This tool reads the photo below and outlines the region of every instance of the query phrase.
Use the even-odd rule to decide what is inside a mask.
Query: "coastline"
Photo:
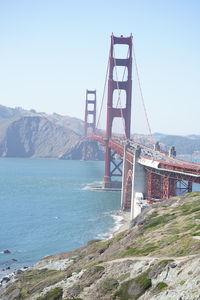
[[[119,210],[118,210],[115,216],[116,217],[121,217],[120,220],[116,226],[116,230],[115,228],[109,238],[104,238],[104,240],[109,239],[113,237],[119,233],[129,229],[130,225],[130,212]],[[25,270],[34,266],[34,263],[32,266],[26,267],[12,268],[1,270],[0,271],[0,280],[1,282],[2,278],[7,277],[11,279],[16,273],[20,271],[24,272]],[[0,283],[0,287],[2,287],[1,285]],[[36,263],[38,263],[37,261]]]
[[[113,232],[113,236],[114,236],[119,233],[123,231],[128,230],[130,227],[130,212],[120,210],[117,212],[117,216],[121,216],[122,218],[120,222],[120,226]]]

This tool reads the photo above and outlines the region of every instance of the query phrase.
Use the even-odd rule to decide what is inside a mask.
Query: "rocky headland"
[[[12,277],[7,283],[3,281],[0,290],[0,299],[5,300],[29,299],[42,300],[65,300],[75,299],[84,300],[109,300],[113,299],[120,300],[138,299],[143,300],[196,300],[200,299],[200,192],[194,192],[181,197],[176,197],[153,205],[144,211],[132,222],[127,230],[120,232],[110,239],[101,241],[95,240],[89,241],[86,246],[70,252],[46,257],[31,268]]]
[[[20,157],[43,158],[81,159],[83,158],[84,146],[85,142],[83,138],[84,123],[81,120],[67,116],[63,116],[55,113],[51,115],[41,112],[40,114],[34,110],[24,110],[21,108],[10,108],[0,105],[0,157]],[[103,159],[103,152],[95,141],[92,142],[88,141],[89,145],[87,159],[95,159],[93,160]]]

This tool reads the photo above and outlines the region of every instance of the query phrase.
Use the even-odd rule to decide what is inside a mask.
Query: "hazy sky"
[[[116,0],[86,1],[50,0],[0,0],[0,104],[12,107],[20,106],[26,109],[34,109],[51,113],[56,112],[61,114],[73,116],[83,119],[86,89],[97,89],[98,102],[101,102],[111,34],[128,36],[132,32],[144,96],[152,131],[175,134],[187,134],[191,133],[200,134],[199,122],[200,114],[200,0],[194,0]],[[140,122],[133,120],[134,131],[140,132],[140,123],[144,123],[144,119],[138,110],[139,97],[136,91],[136,78],[133,76],[133,108]]]

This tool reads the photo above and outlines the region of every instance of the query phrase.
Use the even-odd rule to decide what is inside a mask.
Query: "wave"
[[[83,190],[89,190],[93,188],[101,188],[103,183],[102,181],[94,181],[90,183],[89,183],[85,186],[81,189]]]
[[[118,214],[119,212],[116,214],[110,213],[110,215],[107,211],[105,214],[105,215],[109,215],[113,218],[114,222],[114,226],[111,227],[108,231],[103,233],[97,234],[96,238],[99,239],[108,239],[113,237],[114,235],[120,228],[123,224],[124,220],[123,216],[122,216]]]

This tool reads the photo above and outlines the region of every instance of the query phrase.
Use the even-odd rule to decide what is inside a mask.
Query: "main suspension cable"
[[[105,79],[104,84],[103,93],[101,103],[99,114],[98,118],[97,125],[96,127],[98,128],[100,120],[103,107],[103,104],[105,96],[107,82],[109,69],[109,63],[110,53],[111,49],[109,52],[109,54],[107,66]]]

